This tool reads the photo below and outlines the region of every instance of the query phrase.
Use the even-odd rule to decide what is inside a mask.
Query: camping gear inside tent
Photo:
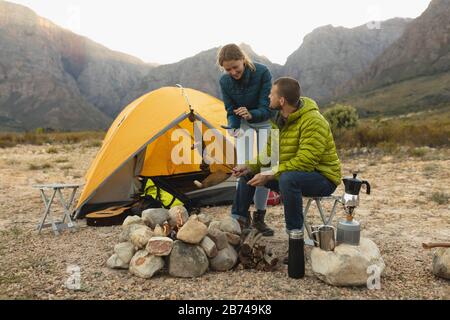
[[[127,106],[114,121],[107,133],[100,149],[85,176],[86,183],[75,210],[75,217],[82,218],[88,213],[119,205],[130,204],[139,191],[143,191],[143,181],[148,177],[157,185],[175,196],[189,207],[199,207],[232,203],[236,187],[236,179],[231,177],[231,170],[235,161],[235,151],[233,143],[225,137],[226,132],[221,126],[226,120],[226,112],[222,101],[197,90],[172,87],[164,87],[144,95]],[[199,190],[192,181],[196,180],[203,181],[210,173],[220,171],[230,173],[230,178],[220,184]],[[173,153],[180,155],[177,145],[183,139],[191,144],[189,150],[191,163],[173,163]],[[222,147],[220,152],[213,146],[217,139],[222,139]],[[208,139],[207,129],[213,129]]]

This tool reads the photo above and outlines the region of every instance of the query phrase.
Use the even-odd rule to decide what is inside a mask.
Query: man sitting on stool
[[[294,79],[285,77],[274,81],[270,95],[270,108],[278,111],[272,121],[273,129],[279,129],[279,165],[272,167],[272,171],[261,173],[261,160],[263,155],[259,154],[256,164],[240,165],[233,169],[234,176],[240,177],[237,190],[232,208],[232,216],[237,219],[243,230],[251,227],[250,215],[248,211],[254,195],[256,186],[265,186],[273,190],[280,190],[283,199],[286,228],[288,232],[295,229],[303,229],[303,215],[302,196],[313,197],[322,197],[331,195],[340,183],[341,179],[341,167],[330,126],[320,112],[316,102],[309,98],[301,96],[301,90],[299,82]],[[269,140],[265,154],[270,155],[271,138]]]

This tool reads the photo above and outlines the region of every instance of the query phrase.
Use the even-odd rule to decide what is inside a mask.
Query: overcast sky
[[[32,9],[42,16],[61,26],[83,35],[112,49],[130,54],[148,62],[163,64],[176,62],[205,50],[232,42],[250,44],[258,54],[264,55],[274,62],[284,64],[288,56],[299,47],[304,36],[317,27],[329,24],[335,26],[354,27],[372,21],[384,20],[395,17],[418,17],[426,8],[431,0],[270,0],[228,0],[222,1],[208,0],[30,0],[10,0],[22,4]],[[369,27],[378,27],[375,23]]]

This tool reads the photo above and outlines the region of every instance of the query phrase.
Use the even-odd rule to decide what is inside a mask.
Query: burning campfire
[[[114,247],[114,254],[107,260],[107,266],[114,269],[128,269],[131,274],[144,278],[150,278],[165,267],[167,267],[169,274],[176,277],[197,277],[202,275],[210,269],[216,271],[228,271],[238,266],[244,269],[254,268],[258,270],[271,271],[275,270],[278,260],[267,247],[258,243],[262,235],[254,231],[242,236],[239,224],[235,219],[228,217],[220,221],[213,221],[205,214],[189,216],[187,211],[182,205],[169,209],[149,209],[142,212],[142,217],[130,216],[123,222],[120,243]]]

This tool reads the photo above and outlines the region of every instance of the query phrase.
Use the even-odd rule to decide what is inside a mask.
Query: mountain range
[[[118,113],[129,103],[144,94],[160,87],[178,84],[200,90],[220,98],[218,79],[221,73],[216,63],[217,48],[210,49],[176,63],[158,66],[144,62],[137,58],[112,50],[54,24],[26,7],[0,0],[0,131],[20,131],[43,127],[65,130],[83,130],[106,129]],[[267,65],[275,78],[281,76],[291,76],[300,80],[304,94],[318,100],[323,107],[338,102],[351,104],[358,108],[362,115],[395,114],[450,105],[450,0],[433,0],[423,14],[415,19],[396,18],[374,24],[370,23],[354,28],[334,27],[330,25],[318,28],[306,36],[299,48],[288,57],[285,65],[275,64],[265,57],[256,53],[246,44],[241,45],[253,60]]]

